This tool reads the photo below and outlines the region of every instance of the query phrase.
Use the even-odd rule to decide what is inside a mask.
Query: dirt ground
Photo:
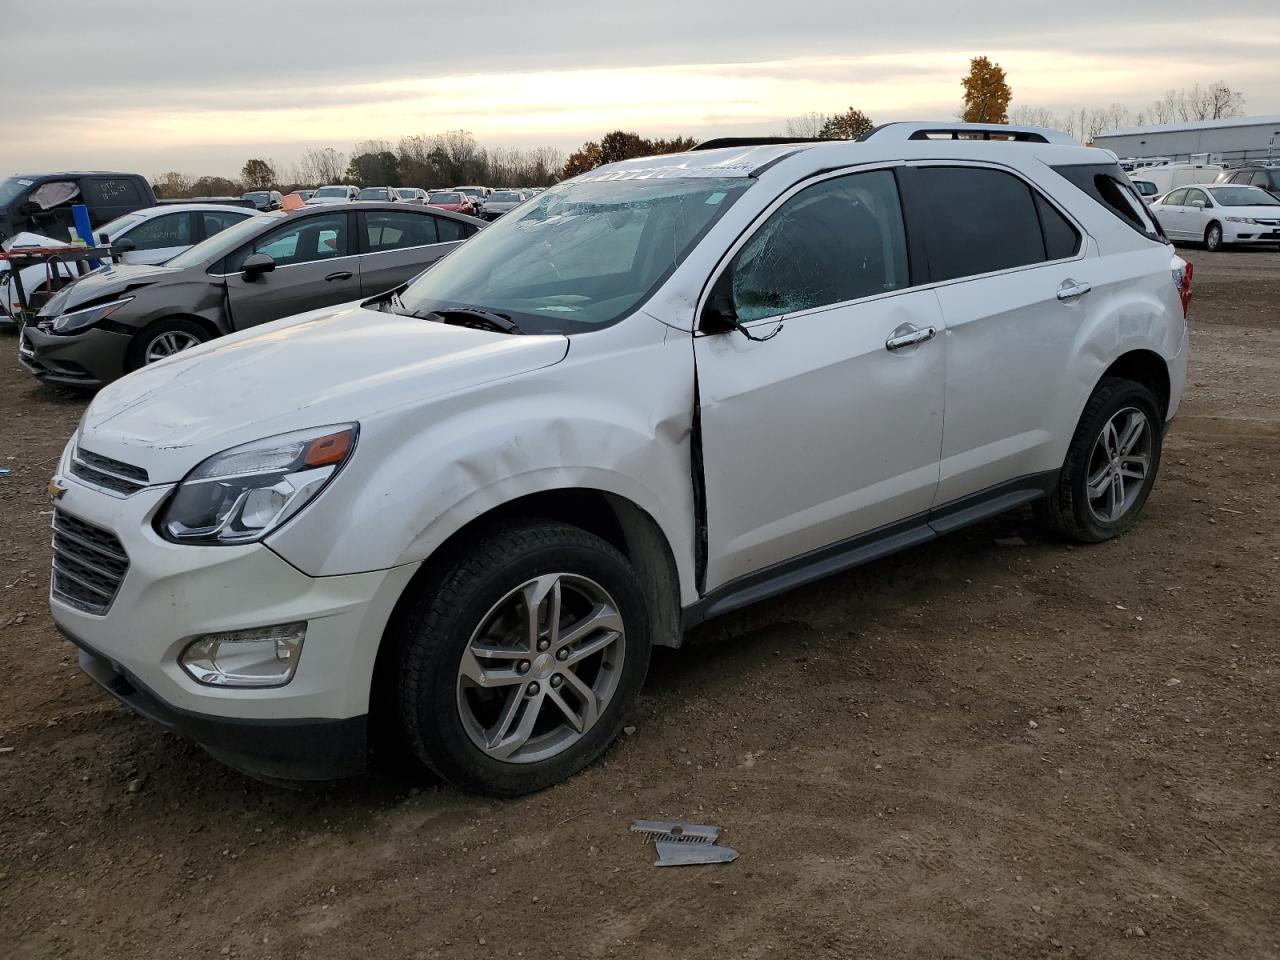
[[[4,537],[0,551],[0,957],[529,958],[1274,958],[1280,957],[1280,315],[1280,252],[1189,253],[1196,269],[1190,385],[1144,520],[1131,534],[1103,546],[1074,548],[1040,534],[1026,515],[1008,516],[700,627],[681,652],[659,651],[630,732],[597,765],[558,788],[516,802],[481,800],[431,782],[380,775],[307,794],[282,792],[229,771],[189,744],[124,711],[83,677],[47,615],[48,521],[45,482],[83,403],[37,386],[15,363],[16,338],[0,337],[0,484]],[[729,866],[661,870],[627,827],[633,817],[679,817],[718,824],[741,858]]]

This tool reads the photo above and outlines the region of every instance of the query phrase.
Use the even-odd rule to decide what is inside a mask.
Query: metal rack
[[[10,318],[4,317],[4,306],[0,304],[0,324],[6,319],[21,324],[41,306],[53,292],[83,275],[94,265],[89,261],[100,261],[110,257],[112,252],[110,246],[56,246],[52,247],[22,247],[0,252],[0,261],[9,262],[10,270],[0,275],[0,283],[12,284],[17,306],[15,315]],[[45,294],[29,292],[24,287],[20,271],[34,266],[46,266]],[[67,277],[58,267],[66,265],[75,276]],[[2,304],[6,305],[11,298],[5,298]]]

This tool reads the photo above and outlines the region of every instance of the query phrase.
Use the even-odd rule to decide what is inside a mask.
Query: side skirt
[[[682,628],[687,630],[702,622],[794,588],[931,540],[1046,496],[1057,482],[1058,470],[1014,479],[906,519],[822,548],[738,578],[712,591],[682,611]]]

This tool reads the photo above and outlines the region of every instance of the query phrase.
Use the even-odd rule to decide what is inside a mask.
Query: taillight
[[[1173,282],[1179,294],[1185,319],[1187,318],[1192,294],[1193,264],[1188,261],[1175,257],[1173,269]]]

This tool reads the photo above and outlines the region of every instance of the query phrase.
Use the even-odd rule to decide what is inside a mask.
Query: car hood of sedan
[[[145,468],[154,484],[177,481],[203,459],[235,445],[299,429],[364,420],[424,405],[439,397],[556,364],[566,356],[570,342],[563,335],[513,335],[444,324],[349,304],[288,318],[225,337],[144,368],[107,386],[96,396],[83,419],[79,442],[86,450]]]
[[[126,294],[131,290],[150,285],[180,272],[180,269],[154,265],[139,265],[119,264],[100,268],[81,277],[52,296],[40,312],[40,316],[55,316],[86,305],[103,302],[110,298]]]

